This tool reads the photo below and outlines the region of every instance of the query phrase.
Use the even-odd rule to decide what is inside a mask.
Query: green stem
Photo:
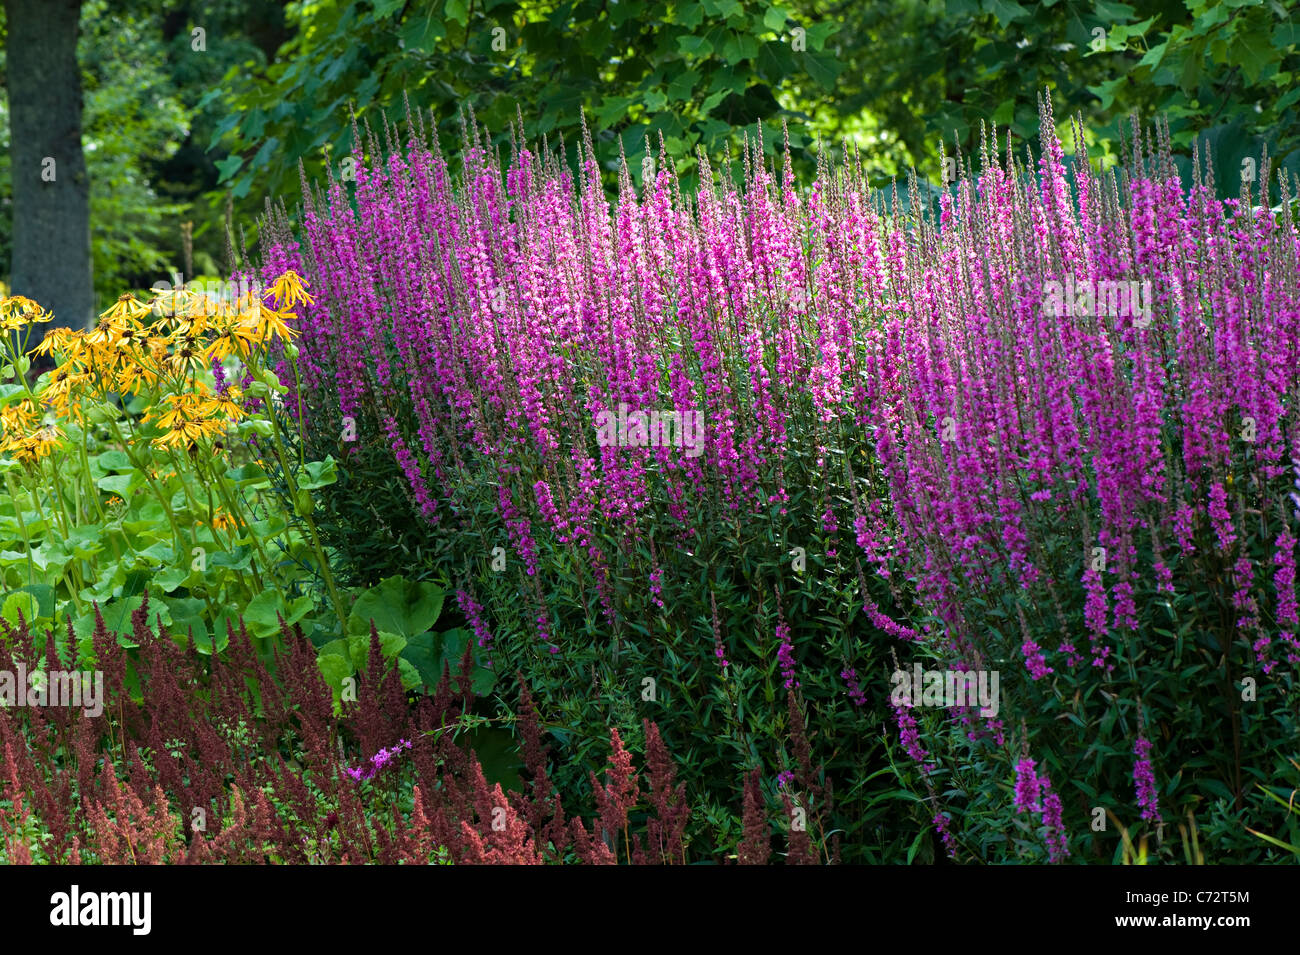
[[[211,496],[213,483],[216,485],[218,496],[229,511],[232,518],[253,546],[268,574],[272,572],[273,565],[261,544],[260,537],[251,530],[241,514],[232,494],[226,483],[224,476],[218,473],[213,459],[209,459],[210,472],[206,484],[209,496],[209,515],[213,513]],[[265,588],[256,565],[250,569],[258,593]],[[235,537],[233,533],[228,535],[231,548],[235,546]]]
[[[202,510],[199,503],[190,492],[189,484],[182,475],[186,466],[179,459],[175,452],[169,449],[168,453],[169,458],[181,484],[182,490],[191,508],[191,513],[197,516]],[[226,549],[233,559],[236,545],[234,535],[226,532]],[[191,534],[192,546],[198,548],[197,537],[198,520],[196,520]],[[248,589],[249,584],[243,571],[235,570],[241,585]],[[211,528],[214,542],[220,544],[219,534],[223,533],[213,526]],[[209,515],[211,512],[211,492],[209,487],[208,492],[208,499]]]
[[[181,531],[169,500],[158,486],[151,469],[142,465],[137,459],[130,444],[123,435],[116,421],[112,421],[112,427],[115,437],[135,469],[143,475],[155,496],[162,506],[175,535],[176,550],[179,554],[184,548],[184,536]]]
[[[309,510],[299,514],[308,528],[310,540],[340,625],[340,634],[347,635],[347,616],[314,521]],[[272,426],[273,445],[285,477],[291,499],[296,513],[303,509],[298,508],[298,486],[289,466],[283,440],[276,416],[273,402],[269,394],[266,400],[268,412],[267,416]]]
[[[87,489],[98,511],[100,521],[105,521],[107,516],[97,488],[94,484],[89,461],[88,450],[88,428],[83,424],[81,431],[81,441],[79,445],[80,456],[87,483]],[[116,541],[113,549],[117,553]]]
[[[70,592],[74,597],[85,584],[84,578],[76,561],[74,560],[66,564],[61,576],[67,580]],[[52,509],[56,514],[63,518],[63,535],[65,540],[70,536],[66,513],[62,509],[62,488],[57,476],[57,466],[50,469],[54,472],[55,496],[59,502],[59,506]],[[28,488],[34,507],[39,512],[43,510],[34,487]],[[43,466],[40,471],[43,475]]]
[[[31,543],[22,512],[22,503],[19,498],[18,493],[14,488],[14,480],[11,472],[5,471],[5,478],[6,486],[14,504],[15,512],[20,531],[25,547],[28,568],[29,586],[34,586],[34,569],[31,554]]]

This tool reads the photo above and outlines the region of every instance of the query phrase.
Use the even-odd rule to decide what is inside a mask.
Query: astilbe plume
[[[650,804],[655,815],[647,821],[647,838],[654,862],[665,864],[684,861],[683,838],[691,812],[686,800],[684,784],[675,784],[676,771],[669,753],[662,740],[658,726],[649,720],[643,720],[646,745],[647,774]]]
[[[4,793],[10,804],[8,809],[0,808],[0,836],[3,837],[6,861],[10,864],[31,864],[33,860],[30,847],[22,834],[27,828],[30,821],[30,816],[24,804],[22,789],[14,763],[13,752],[7,739],[4,745],[4,762],[6,773]]]
[[[789,827],[788,832],[788,853],[786,859],[786,865],[816,865],[819,861],[812,845],[811,837],[807,829],[805,814],[803,808],[796,805],[788,793],[782,792],[781,797]]]
[[[737,862],[743,865],[766,865],[771,854],[770,832],[764,809],[764,803],[760,786],[760,771],[755,767],[744,779],[743,835],[737,847]]]
[[[626,839],[629,813],[636,804],[640,793],[639,775],[634,772],[631,756],[625,749],[617,728],[611,728],[610,735],[612,751],[608,761],[607,782],[602,785],[594,774],[589,775],[602,826],[609,837],[615,840],[620,832],[624,833]]]
[[[542,860],[533,841],[529,828],[507,800],[499,784],[494,784],[489,790],[478,761],[473,760],[472,770],[479,821],[477,827],[462,819],[460,825],[464,838],[462,853],[455,861],[471,864],[541,864]]]
[[[542,743],[537,710],[531,693],[520,672],[517,679],[520,690],[517,727],[519,731],[523,763],[528,775],[528,798],[520,800],[521,808],[534,832],[540,833],[542,845],[549,843],[556,852],[562,852],[572,838],[557,791],[551,781],[548,769],[549,749]],[[647,752],[650,753],[649,737],[647,737]]]

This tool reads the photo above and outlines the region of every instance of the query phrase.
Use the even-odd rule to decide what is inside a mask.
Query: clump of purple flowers
[[[949,829],[949,821],[947,816],[942,812],[937,812],[932,820],[940,836],[946,852],[949,858],[956,860],[956,852],[955,841],[953,836]]]
[[[1042,793],[1042,818],[1046,831],[1046,842],[1049,853],[1049,860],[1053,863],[1063,862],[1069,855],[1068,840],[1063,823],[1063,806],[1059,795],[1052,791],[1050,779],[1045,773],[1039,779],[1039,786]]]
[[[867,701],[866,694],[861,690],[859,679],[854,668],[847,668],[840,672],[840,675],[847,685],[850,697],[855,706],[860,707],[864,706]]]
[[[492,635],[482,617],[482,606],[477,603],[471,595],[461,588],[455,593],[458,605],[470,624],[477,638],[478,647],[490,651],[492,642]]]
[[[900,740],[909,756],[921,766],[923,772],[928,774],[934,770],[934,764],[929,761],[930,753],[921,745],[919,730],[915,719],[910,712],[911,704],[894,706],[896,721],[899,728]]]
[[[1016,767],[1017,774],[1014,797],[1014,806],[1017,812],[1041,813],[1044,839],[1051,863],[1063,862],[1069,855],[1068,839],[1063,822],[1063,806],[1060,796],[1053,791],[1049,775],[1036,773],[1036,761],[1026,756],[1019,761]]]
[[[789,689],[800,686],[799,681],[795,679],[794,674],[795,667],[794,650],[790,637],[790,626],[782,620],[777,624],[776,635],[779,642],[778,659],[784,681],[784,688]]]
[[[1139,737],[1134,744],[1134,753],[1136,760],[1134,764],[1133,775],[1138,803],[1141,808],[1141,819],[1148,821],[1161,821],[1158,804],[1155,779],[1150,757],[1152,745],[1146,738]]]
[[[1025,757],[1020,760],[1016,768],[1017,778],[1015,788],[1014,805],[1017,812],[1037,812],[1041,810],[1041,795],[1039,778],[1036,772],[1036,762],[1032,759]]]
[[[355,781],[359,782],[372,779],[397,756],[404,750],[410,750],[413,744],[407,739],[399,739],[398,743],[391,748],[383,749],[371,756],[366,766],[354,768],[347,768],[343,771]]]

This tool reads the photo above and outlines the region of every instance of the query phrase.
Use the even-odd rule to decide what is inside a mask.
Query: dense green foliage
[[[1300,130],[1286,118],[1297,101],[1297,22],[1290,2],[1130,3],[1063,0],[1027,5],[1001,0],[920,0],[658,3],[425,0],[320,0],[283,5],[264,0],[88,1],[83,8],[81,56],[86,90],[86,143],[91,178],[96,290],[106,304],[123,287],[144,288],[174,271],[215,276],[226,264],[227,224],[236,246],[267,197],[294,193],[299,160],[313,179],[352,152],[349,112],[402,117],[405,100],[436,113],[449,149],[458,142],[460,109],[468,107],[507,145],[509,125],[519,116],[526,138],[577,143],[584,109],[612,186],[621,149],[638,179],[647,135],[655,152],[660,134],[689,186],[700,147],[716,160],[759,122],[769,149],[779,142],[786,121],[799,171],[810,173],[818,142],[855,141],[877,186],[914,166],[931,181],[940,180],[939,143],[974,150],[981,123],[996,123],[1021,143],[1037,136],[1034,91],[1047,85],[1067,113],[1084,112],[1090,141],[1112,151],[1130,110],[1169,115],[1175,144],[1186,149],[1196,135],[1208,136],[1219,170],[1237,170],[1263,146],[1294,170]],[[0,150],[0,203],[8,193],[8,150]],[[0,225],[0,271],[8,258],[8,232]],[[1237,191],[1232,174],[1219,177],[1224,193]]]

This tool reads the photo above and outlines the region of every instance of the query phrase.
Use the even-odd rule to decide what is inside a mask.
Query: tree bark
[[[55,313],[51,326],[86,327],[95,312],[90,237],[89,181],[82,146],[83,95],[77,53],[81,0],[3,0],[7,22],[7,86],[10,124],[13,197],[11,293],[27,296]]]

